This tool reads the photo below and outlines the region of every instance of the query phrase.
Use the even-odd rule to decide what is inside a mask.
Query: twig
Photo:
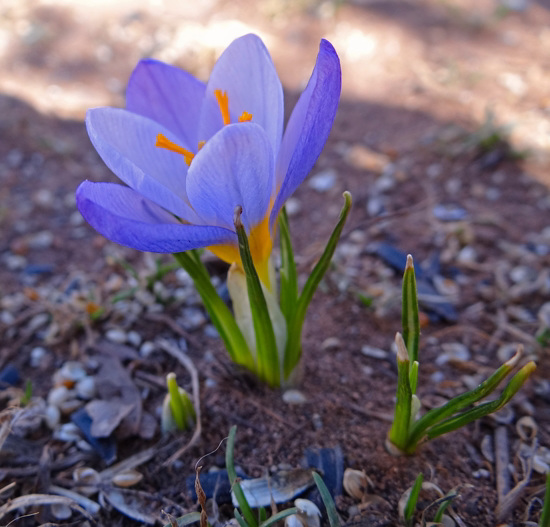
[[[149,313],[145,315],[145,319],[155,322],[160,322],[165,324],[175,333],[183,337],[193,346],[199,348],[200,346],[198,340],[194,337],[187,331],[182,328],[177,322],[167,315],[160,313]]]
[[[94,518],[84,509],[74,501],[72,499],[61,496],[42,494],[28,494],[30,495],[21,496],[9,501],[0,507],[0,520],[8,513],[19,508],[31,506],[33,507],[47,505],[53,505],[57,504],[67,506],[74,510],[78,511],[83,516],[90,521],[95,523]]]
[[[500,507],[504,500],[510,489],[509,470],[508,471],[509,459],[509,450],[507,430],[505,426],[501,426],[496,429],[494,437],[495,447],[495,459],[496,481],[498,504],[497,508]]]
[[[201,424],[201,418],[200,397],[198,372],[190,358],[183,353],[179,348],[171,344],[168,340],[160,340],[160,347],[170,355],[175,358],[187,369],[191,376],[192,383],[193,401],[196,419],[194,432],[189,442],[177,451],[164,462],[163,466],[170,465],[180,458],[183,453],[193,446],[199,440],[202,431]]]

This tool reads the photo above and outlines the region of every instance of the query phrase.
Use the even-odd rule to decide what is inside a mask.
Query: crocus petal
[[[186,144],[196,148],[199,139],[197,135],[201,104],[204,96],[206,85],[187,72],[176,67],[151,59],[144,59],[138,63],[130,78],[126,94],[126,108],[130,111],[147,117],[161,124],[182,140]]]
[[[138,250],[163,253],[172,253],[212,245],[237,243],[235,233],[219,227],[189,225],[180,223],[170,214],[154,203],[128,187],[111,183],[94,183],[85,180],[78,188],[76,194],[77,206],[85,220],[104,236],[112,241]]]
[[[207,140],[224,125],[219,106],[214,94],[214,90],[227,91],[232,122],[236,122],[245,111],[252,115],[252,121],[263,127],[271,142],[272,149],[275,155],[279,148],[281,140],[284,118],[283,90],[270,55],[260,38],[255,35],[250,34],[239,38],[232,42],[219,58],[214,67],[207,85],[205,97],[203,104],[199,129],[199,139]]]
[[[330,132],[337,108],[341,89],[341,73],[339,59],[332,45],[327,41],[323,39],[320,44],[320,48],[315,66],[307,86],[301,95],[291,115],[284,134],[276,165],[276,184],[279,191],[270,218],[270,226],[276,220],[279,212],[284,203],[302,182],[312,168],[321,152]]]
[[[192,223],[197,223],[197,218],[188,204],[185,188],[185,179],[188,168],[182,155],[155,147],[157,134],[161,133],[176,140],[173,135],[159,124],[147,118],[122,109],[110,108],[97,108],[88,111],[86,119],[87,130],[93,145],[108,167],[124,182],[138,192],[176,215]]]
[[[243,207],[242,221],[249,233],[251,228],[261,223],[268,212],[273,184],[273,155],[270,142],[264,131],[259,125],[252,123],[241,123],[226,126],[210,139],[199,152],[191,164],[187,178],[187,193],[191,204],[203,223],[233,229],[235,208],[238,204]]]

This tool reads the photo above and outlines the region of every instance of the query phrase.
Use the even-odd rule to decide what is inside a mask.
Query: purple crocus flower
[[[311,170],[328,137],[337,108],[341,86],[341,74],[338,56],[330,43],[322,39],[314,70],[292,113],[283,136],[283,90],[269,53],[259,37],[250,34],[234,40],[216,62],[208,83],[201,82],[185,71],[152,59],[141,60],[133,72],[128,85],[126,109],[96,108],[88,111],[86,119],[87,130],[94,146],[106,164],[127,186],[84,181],[76,191],[77,206],[88,223],[111,241],[140,250],[171,254],[205,246],[228,263],[241,263],[233,221],[235,206],[242,205],[242,220],[248,234],[252,256],[260,278],[269,287],[268,264],[276,222],[282,206]]]

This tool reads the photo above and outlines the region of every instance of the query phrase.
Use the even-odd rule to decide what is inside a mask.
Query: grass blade
[[[298,296],[296,265],[295,263],[287,216],[285,207],[284,206],[279,216],[280,240],[281,261],[280,278],[280,304],[281,310],[288,324],[292,320]]]
[[[281,368],[280,367],[275,336],[271,319],[259,277],[254,266],[245,229],[241,220],[242,208],[238,205],[235,215],[234,221],[239,243],[239,250],[245,275],[256,341],[257,355],[257,368],[258,376],[272,387],[280,385]]]
[[[235,508],[234,511],[234,516],[238,523],[240,527],[249,527],[245,520],[238,510],[238,509]]]
[[[238,480],[234,465],[234,459],[233,455],[237,426],[232,426],[229,433],[226,452],[226,468],[233,493],[246,520],[245,527],[247,523],[249,527],[258,527],[258,524],[251,508],[247,501],[243,491]]]
[[[301,354],[301,332],[307,309],[312,298],[320,282],[328,268],[347,218],[352,203],[350,192],[344,192],[345,203],[340,213],[340,216],[336,226],[331,235],[323,253],[307,280],[298,300],[293,318],[289,323],[288,330],[288,337],[284,360],[284,375],[286,379],[298,364]]]
[[[272,516],[260,524],[259,527],[269,527],[275,523],[293,514],[297,514],[298,510],[296,507],[292,507],[279,512]]]
[[[422,487],[423,479],[423,473],[420,473],[417,477],[414,484],[412,488],[404,510],[404,518],[407,525],[410,525],[414,516],[417,504],[420,491]]]
[[[256,369],[255,361],[238,326],[230,310],[218,294],[211,282],[206,268],[194,250],[181,253],[175,253],[174,257],[190,276],[214,325],[219,333],[233,362],[241,365],[252,371]]]
[[[175,521],[178,527],[184,527],[193,523],[200,521],[201,515],[199,512],[191,512],[175,519]],[[163,526],[166,527],[172,527],[172,523],[168,523]]]
[[[333,499],[321,476],[317,473],[313,471],[313,478],[316,484],[319,491],[327,512],[328,519],[331,527],[340,527],[340,522]]]

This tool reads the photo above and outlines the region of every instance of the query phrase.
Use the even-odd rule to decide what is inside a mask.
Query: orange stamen
[[[186,163],[189,167],[195,155],[194,153],[180,146],[166,138],[163,134],[158,134],[156,140],[155,146],[157,147],[166,149],[183,155]]]
[[[228,96],[226,91],[214,90],[214,94],[216,98],[221,112],[224,125],[230,124],[230,120],[229,105]]]
[[[244,111],[240,117],[238,118],[239,122],[247,122],[252,120],[253,115],[245,111]]]
[[[206,143],[206,141],[204,140],[202,140],[198,142],[198,150],[200,151],[202,148]]]

